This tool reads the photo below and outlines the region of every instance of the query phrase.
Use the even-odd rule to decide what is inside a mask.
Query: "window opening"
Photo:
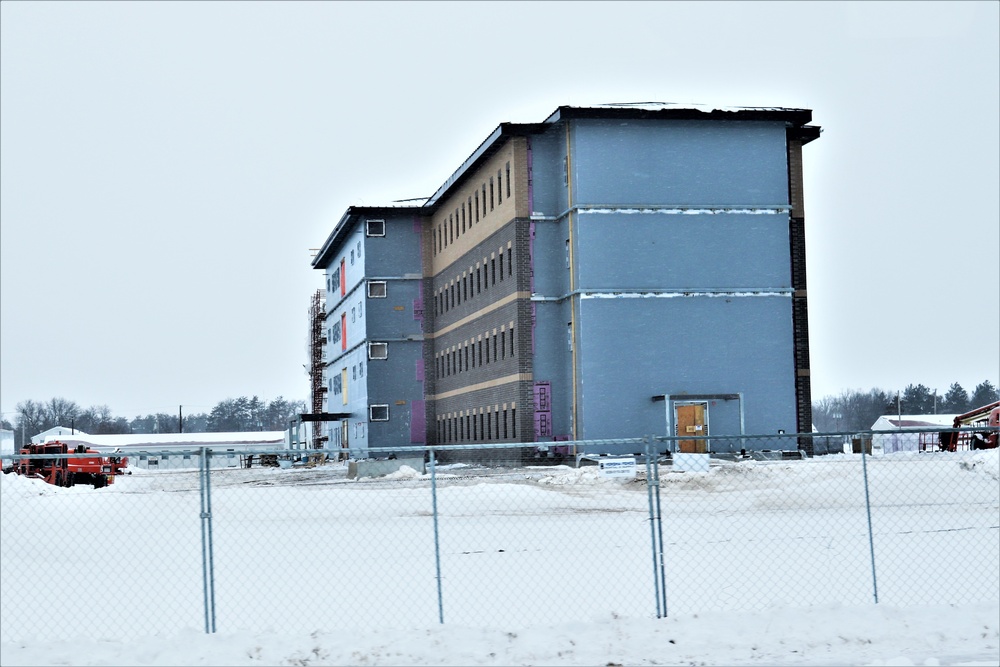
[[[371,342],[368,346],[368,358],[382,360],[387,359],[388,353],[388,344],[384,342]]]
[[[366,233],[368,237],[385,237],[385,220],[367,220]]]
[[[370,281],[368,284],[368,291],[367,293],[369,298],[386,298],[387,294],[387,281]]]
[[[378,404],[369,406],[370,414],[370,421],[375,422],[384,422],[389,421],[389,404]]]

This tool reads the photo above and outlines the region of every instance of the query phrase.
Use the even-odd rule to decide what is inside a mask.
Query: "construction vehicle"
[[[975,432],[953,432],[941,434],[941,450],[954,452],[959,449],[969,449],[976,450],[998,448],[998,428],[1000,428],[1000,400],[977,408],[955,417],[953,424],[954,429],[973,427],[983,429]]]
[[[13,471],[24,476],[43,480],[56,486],[71,487],[77,484],[88,484],[96,488],[102,488],[112,483],[116,475],[123,474],[128,462],[126,457],[104,455],[81,444],[71,450],[67,444],[59,441],[53,441],[40,444],[30,444],[20,450],[21,459],[13,467]],[[76,456],[60,458],[30,458],[36,455],[59,455],[62,454],[75,454]]]

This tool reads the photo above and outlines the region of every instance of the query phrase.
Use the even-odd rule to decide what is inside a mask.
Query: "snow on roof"
[[[616,109],[623,108],[650,111],[657,111],[666,109],[689,110],[695,110],[707,113],[714,111],[734,112],[745,111],[781,111],[798,110],[785,107],[751,107],[718,105],[699,103],[653,102],[639,102],[635,103],[611,103],[590,105],[576,108]]]
[[[940,427],[951,428],[956,416],[955,414],[939,414],[935,415],[882,415],[872,426],[871,431],[890,430],[905,428]]]
[[[129,448],[134,449],[147,448],[181,447],[192,448],[208,445],[279,445],[284,443],[285,431],[257,431],[255,432],[224,432],[136,434],[89,435],[78,432],[74,435],[55,436],[47,438],[47,441],[57,440],[67,442],[88,444],[98,448]]]

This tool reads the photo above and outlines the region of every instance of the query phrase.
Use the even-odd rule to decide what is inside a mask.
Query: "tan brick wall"
[[[438,211],[429,221],[429,231],[431,242],[431,275],[435,276],[448,267],[515,217],[527,217],[528,201],[526,151],[526,139],[516,136],[509,141],[480,168],[468,176],[466,182],[457,191],[442,202]],[[490,184],[492,178],[494,206],[490,207]],[[476,205],[478,195],[479,219],[476,221]],[[506,195],[510,178],[510,197]],[[448,238],[447,246],[443,243],[446,233]],[[510,164],[510,177],[506,170]],[[486,200],[484,209],[484,186]]]

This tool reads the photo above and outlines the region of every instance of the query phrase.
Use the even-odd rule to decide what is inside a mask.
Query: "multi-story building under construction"
[[[499,125],[428,200],[384,207],[352,206],[343,215],[312,262],[325,273],[325,411],[339,416],[324,427],[331,442],[362,452],[369,447],[596,439],[671,434],[806,433],[811,426],[801,147],[820,135],[809,110],[780,108],[703,109],[665,104],[560,107],[541,123]]]

